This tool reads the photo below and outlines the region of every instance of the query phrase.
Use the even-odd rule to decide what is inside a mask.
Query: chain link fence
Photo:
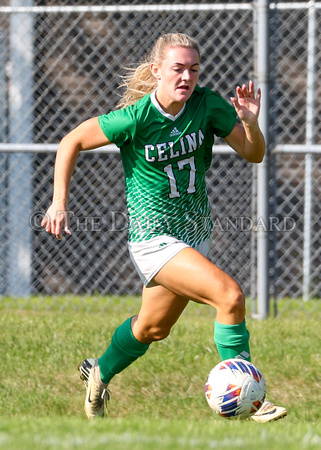
[[[228,4],[214,1],[196,5],[189,0],[171,5],[164,1],[108,1],[68,1],[0,1],[0,197],[1,219],[0,251],[2,262],[0,273],[0,292],[2,305],[37,308],[38,303],[63,307],[68,303],[68,295],[79,296],[83,304],[89,304],[89,297],[119,296],[139,294],[142,286],[127,253],[127,223],[123,173],[119,153],[114,147],[82,153],[79,157],[71,185],[70,206],[72,235],[59,242],[41,229],[40,221],[51,200],[55,152],[61,138],[84,119],[112,111],[119,100],[121,76],[125,67],[133,67],[144,58],[159,35],[166,32],[184,32],[195,38],[200,44],[202,56],[200,83],[216,90],[226,99],[234,94],[236,86],[255,78],[255,2],[240,1]],[[210,259],[236,279],[250,298],[252,313],[256,312],[256,233],[258,225],[268,228],[270,244],[270,295],[279,314],[294,307],[299,310],[309,300],[311,313],[321,312],[320,246],[321,162],[321,122],[314,119],[320,115],[321,37],[311,33],[311,7],[316,31],[320,26],[321,3],[282,2],[270,4],[270,98],[271,102],[270,159],[270,215],[268,224],[257,223],[256,212],[257,168],[241,159],[217,140],[210,169],[207,175],[214,225]],[[309,83],[311,57],[313,57],[313,76]],[[308,100],[309,85],[313,93],[313,104]],[[307,113],[313,108],[313,121]],[[117,304],[125,308],[125,300]]]

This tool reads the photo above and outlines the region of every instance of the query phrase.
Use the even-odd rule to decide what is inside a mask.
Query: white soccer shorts
[[[129,242],[128,245],[130,257],[141,279],[146,286],[150,286],[154,285],[154,282],[150,283],[154,277],[164,265],[180,251],[183,249],[191,246],[187,244],[183,241],[167,235],[163,235],[142,242],[134,243]],[[208,239],[194,247],[197,250],[207,258],[210,246],[210,239]]]

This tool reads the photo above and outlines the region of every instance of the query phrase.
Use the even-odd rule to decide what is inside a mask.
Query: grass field
[[[207,307],[190,304],[166,340],[153,344],[145,355],[113,380],[110,387],[112,394],[108,418],[90,422],[86,419],[83,407],[85,389],[76,370],[78,362],[86,356],[101,356],[116,326],[128,317],[118,308],[113,308],[113,301],[108,299],[105,313],[75,312],[72,303],[63,311],[46,311],[44,305],[36,310],[2,310],[0,322],[1,337],[0,342],[2,368],[0,382],[0,447],[8,449],[121,449],[228,449],[245,447],[251,449],[321,449],[321,347],[319,318],[291,317],[260,322],[246,319],[251,335],[252,360],[262,371],[266,379],[269,399],[287,407],[289,414],[286,419],[263,425],[248,421],[228,421],[213,414],[207,405],[204,393],[204,386],[208,372],[219,360],[212,338],[214,317]]]

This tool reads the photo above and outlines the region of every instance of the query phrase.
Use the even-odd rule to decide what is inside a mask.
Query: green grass
[[[228,448],[291,449],[316,449],[321,447],[320,406],[321,378],[321,346],[319,317],[294,317],[271,319],[261,322],[246,319],[251,335],[252,360],[262,370],[267,383],[269,399],[287,407],[289,414],[287,418],[277,422],[262,425],[247,421],[229,421],[216,416],[208,407],[204,393],[204,385],[208,372],[219,360],[212,338],[214,317],[207,307],[190,304],[166,340],[152,344],[147,354],[112,380],[110,388],[112,392],[108,418],[91,422],[87,421],[83,409],[85,391],[76,369],[78,362],[86,356],[99,356],[103,353],[115,327],[128,317],[118,305],[118,298],[104,299],[108,305],[104,313],[89,313],[75,310],[72,299],[64,312],[57,310],[46,311],[46,305],[38,305],[38,311],[2,310],[0,322],[1,377],[0,382],[0,447],[8,449],[73,449],[77,448],[146,449],[193,449]],[[113,300],[119,307],[113,309]]]

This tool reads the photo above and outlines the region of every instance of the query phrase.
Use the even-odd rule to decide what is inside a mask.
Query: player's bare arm
[[[61,234],[63,229],[68,234],[70,234],[69,223],[68,200],[70,180],[75,166],[78,155],[80,151],[88,150],[110,144],[110,142],[106,137],[101,128],[98,122],[98,118],[92,118],[82,123],[63,138],[59,145],[56,157],[54,179],[54,185],[53,200],[42,222],[42,226],[50,233],[56,235],[57,239],[61,239]]]
[[[231,97],[232,102],[238,115],[242,122],[242,124],[236,124],[232,131],[224,140],[241,156],[249,162],[260,163],[263,159],[265,152],[265,141],[262,133],[259,127],[258,121],[258,117],[260,109],[261,93],[259,88],[255,97],[254,84],[251,80],[248,88],[245,84],[241,87],[237,86],[236,90],[237,98]]]

